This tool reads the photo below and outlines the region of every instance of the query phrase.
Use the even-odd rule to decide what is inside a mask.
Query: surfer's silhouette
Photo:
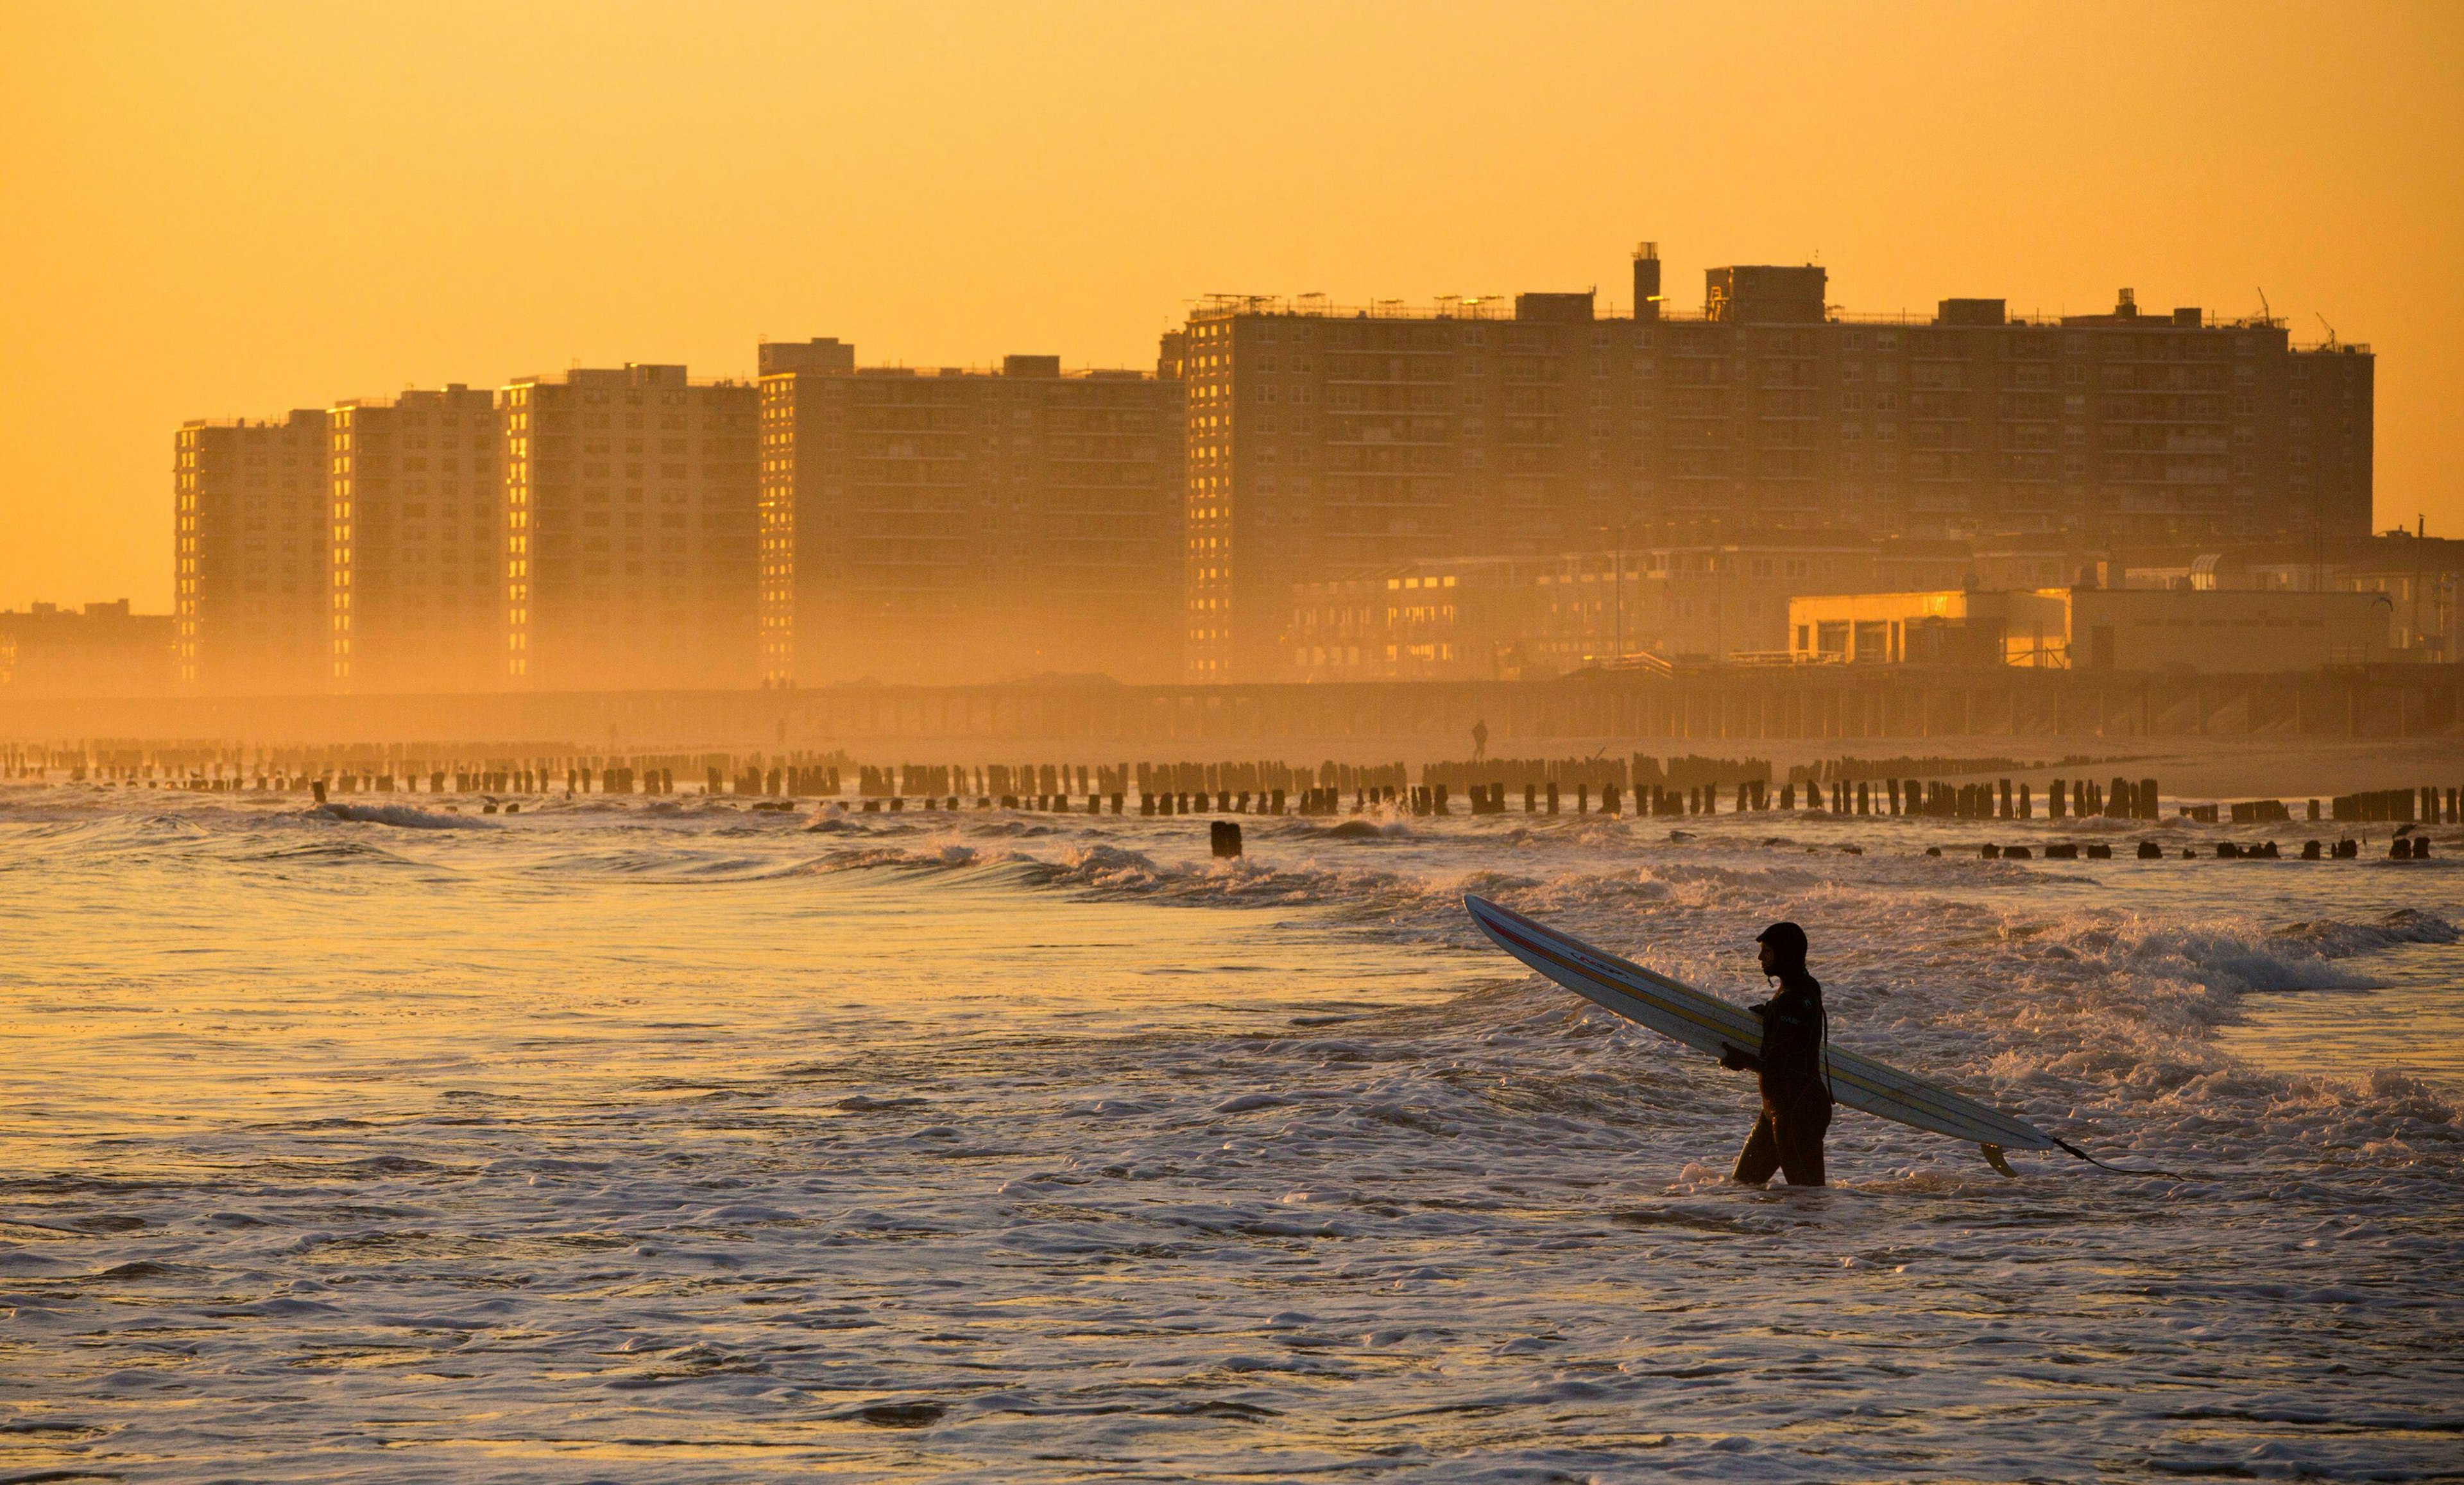
[[[1759,1074],[1763,1111],[1734,1166],[1733,1180],[1761,1186],[1777,1170],[1793,1186],[1825,1185],[1823,1141],[1832,1118],[1833,1099],[1821,1062],[1826,1027],[1820,986],[1807,970],[1808,941],[1804,930],[1793,921],[1772,922],[1757,936],[1762,970],[1779,983],[1778,994],[1749,1009],[1762,1019],[1764,1033],[1759,1056],[1723,1043],[1722,1066]]]

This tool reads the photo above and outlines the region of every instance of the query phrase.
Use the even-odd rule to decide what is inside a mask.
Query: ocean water
[[[2051,828],[1757,815],[1676,823],[1523,817],[1248,821],[1245,859],[1209,860],[1204,820],[756,813],[703,802],[590,801],[491,817],[405,806],[351,810],[59,786],[0,791],[0,1478],[166,1480],[1357,1480],[2453,1478],[2464,1474],[2464,876],[2451,830],[2432,862],[2063,861],[1981,861],[1975,841],[2060,839]],[[1842,1111],[1826,1190],[1743,1189],[1721,1179],[1754,1115],[1750,1084],[1530,977],[1478,940],[1459,905],[1474,890],[1735,999],[1760,998],[1749,937],[1774,917],[1807,924],[1839,1041],[1987,1098],[2145,1176],[2027,1155],[2005,1181],[1967,1147]],[[2202,847],[2233,831],[2167,825],[2164,837]]]

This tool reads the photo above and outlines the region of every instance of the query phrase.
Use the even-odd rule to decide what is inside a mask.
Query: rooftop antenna
[[[2327,330],[2327,347],[2332,348],[2337,344],[2337,337],[2333,325],[2325,321],[2323,315],[2314,311],[2314,315]]]
[[[2272,309],[2262,287],[2258,287],[2256,291],[2261,300],[2262,306],[2262,322],[2273,324]]]

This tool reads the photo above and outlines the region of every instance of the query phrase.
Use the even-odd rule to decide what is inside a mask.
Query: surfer
[[[1734,1166],[1732,1180],[1761,1186],[1779,1170],[1793,1186],[1825,1185],[1823,1141],[1832,1118],[1833,1097],[1822,1066],[1822,1048],[1827,1030],[1819,985],[1807,970],[1808,941],[1804,930],[1792,920],[1770,924],[1757,937],[1761,968],[1780,986],[1772,999],[1749,1008],[1764,1022],[1760,1056],[1723,1042],[1721,1065],[1731,1070],[1758,1073],[1763,1104],[1761,1115]]]

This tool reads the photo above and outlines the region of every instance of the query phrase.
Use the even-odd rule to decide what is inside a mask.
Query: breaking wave
[[[310,811],[311,816],[346,822],[382,825],[409,830],[479,830],[495,828],[494,822],[462,814],[428,810],[406,805],[363,805],[334,802],[319,806]]]

